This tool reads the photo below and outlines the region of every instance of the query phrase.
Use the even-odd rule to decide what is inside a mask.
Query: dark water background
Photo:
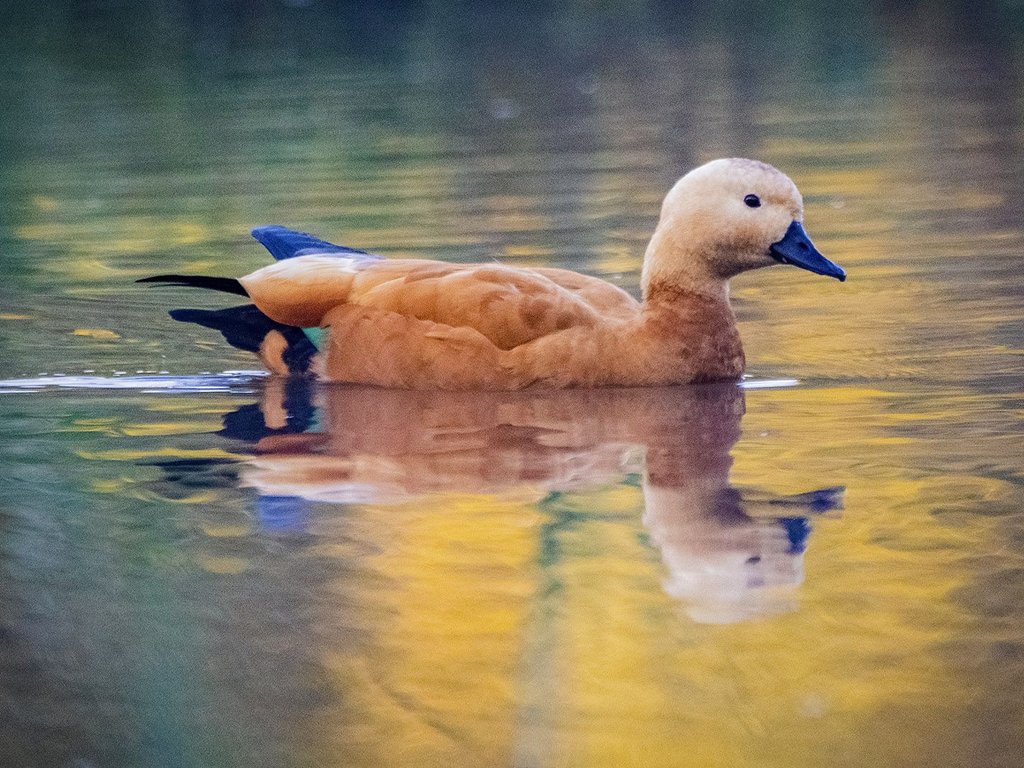
[[[493,9],[448,4],[94,3],[27,4],[0,23],[0,378],[43,381],[0,384],[0,763],[21,766],[505,765],[524,766],[1024,766],[1024,526],[1022,480],[1024,18],[1013,3],[609,3]],[[172,306],[220,306],[219,298],[139,288],[131,280],[156,271],[243,275],[267,259],[246,233],[255,224],[282,223],[385,255],[569,266],[636,289],[642,253],[667,186],[696,163],[726,155],[757,156],[789,172],[805,194],[807,227],[821,249],[851,273],[845,285],[782,268],[740,277],[733,293],[755,388],[705,387],[670,391],[450,396],[288,386],[242,373],[254,363],[202,330],[174,325],[164,312]]]

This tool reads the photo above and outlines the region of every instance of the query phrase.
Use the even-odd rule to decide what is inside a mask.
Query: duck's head
[[[744,271],[779,264],[789,264],[843,281],[847,275],[841,267],[825,258],[814,246],[803,228],[803,199],[790,177],[770,165],[754,160],[731,158],[711,161],[691,171],[679,180],[665,198],[658,226],[646,256],[643,281],[645,290],[659,283],[694,288],[717,285],[724,287],[728,279]]]

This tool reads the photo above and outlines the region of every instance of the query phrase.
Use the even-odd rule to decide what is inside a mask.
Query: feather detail
[[[558,269],[530,270],[491,264],[466,265],[424,260],[395,259],[368,261],[321,256],[303,256],[270,265],[240,279],[254,301],[269,317],[286,324],[303,327],[322,326],[324,316],[335,307],[348,304],[477,331],[501,349],[509,349],[551,333],[577,326],[587,327],[636,315],[639,305],[629,294],[602,280]]]

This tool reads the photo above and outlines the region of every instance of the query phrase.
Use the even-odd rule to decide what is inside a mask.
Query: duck
[[[218,330],[232,346],[257,353],[271,374],[307,376],[327,381],[416,390],[517,390],[531,388],[635,387],[680,385],[742,378],[746,361],[729,295],[730,279],[744,272],[784,263],[844,282],[847,272],[817,250],[803,226],[803,198],[788,175],[763,161],[723,157],[690,170],[667,193],[643,260],[640,299],[601,278],[559,268],[506,266],[498,263],[464,264],[380,256],[275,225],[255,228],[251,233],[274,256],[275,262],[240,278],[169,274],[142,278],[138,282],[203,288],[244,296],[248,304],[221,310],[176,309],[171,318]]]

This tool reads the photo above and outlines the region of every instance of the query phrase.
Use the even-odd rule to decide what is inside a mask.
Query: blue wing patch
[[[252,229],[251,233],[254,238],[267,248],[275,260],[281,260],[308,255],[323,255],[354,256],[378,260],[382,257],[360,250],[333,244],[308,234],[289,229],[279,225],[267,225]]]

